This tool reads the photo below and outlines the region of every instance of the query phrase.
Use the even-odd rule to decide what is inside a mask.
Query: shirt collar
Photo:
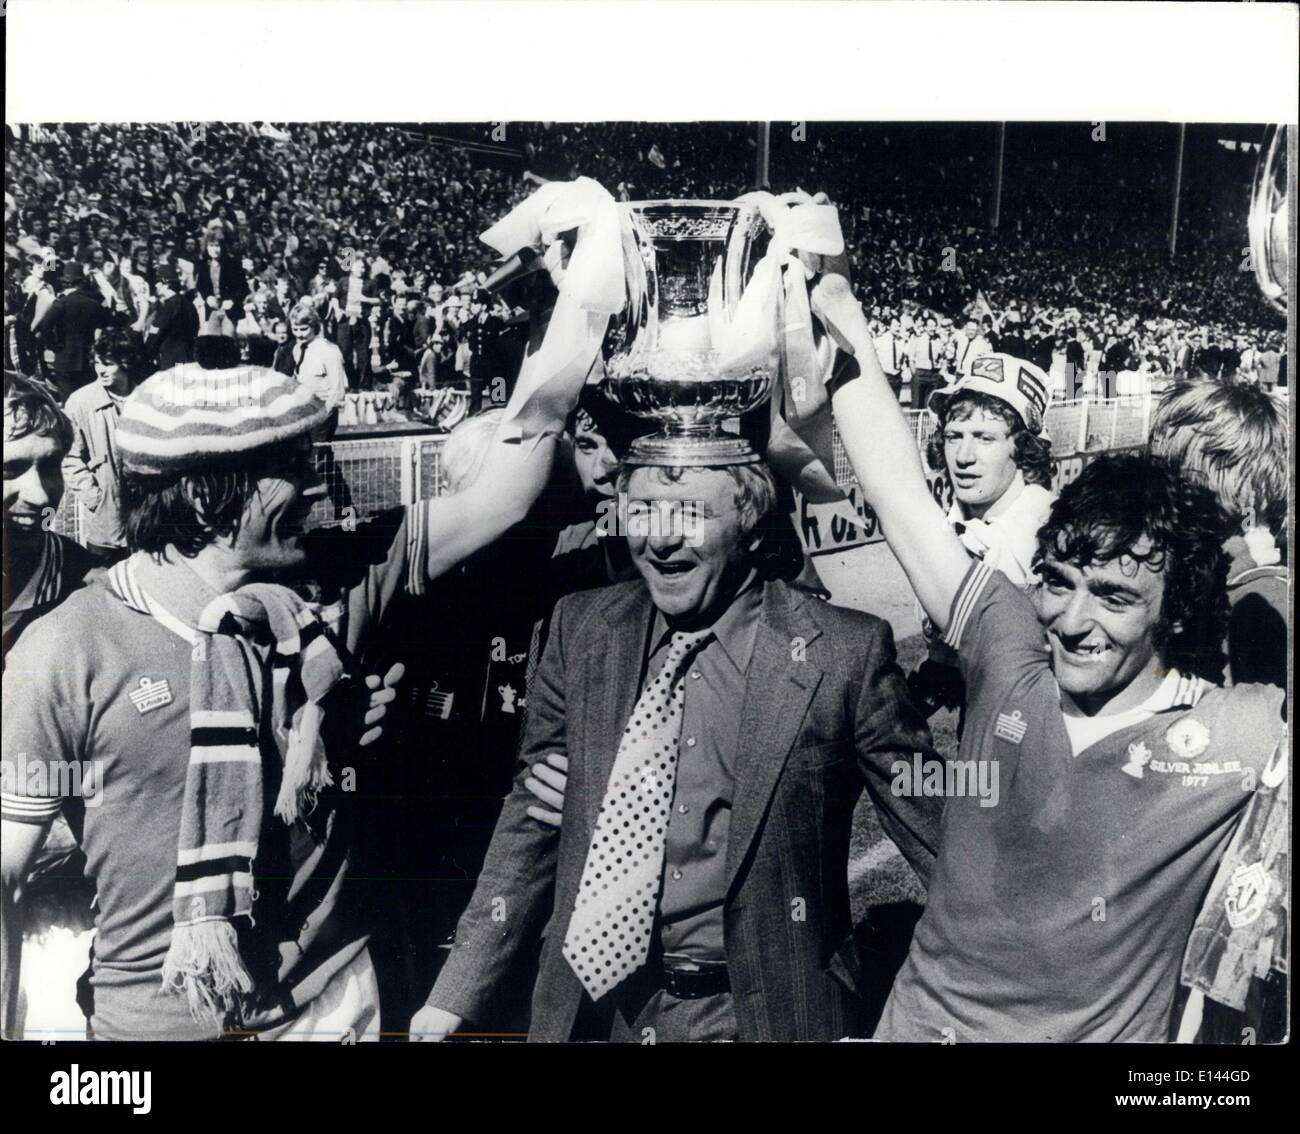
[[[995,519],[1009,512],[1026,488],[1026,484],[1021,470],[1017,469],[1012,481],[1004,493],[987,511],[982,519],[989,520]]]
[[[1171,667],[1164,678],[1152,694],[1143,703],[1117,715],[1155,714],[1173,709],[1194,707],[1211,685],[1203,679],[1192,674],[1186,673],[1175,667]],[[1068,715],[1080,715],[1073,707],[1072,701],[1064,690],[1060,690],[1062,706]]]
[[[763,588],[756,571],[750,577],[727,608],[709,628],[738,672],[746,673],[753,655],[761,613]],[[672,631],[661,612],[656,611],[651,638],[651,657],[663,647]]]
[[[93,392],[87,396],[93,399],[94,403],[91,408],[98,410],[117,408],[124,399],[115,399],[109,390],[97,379],[92,386]]]

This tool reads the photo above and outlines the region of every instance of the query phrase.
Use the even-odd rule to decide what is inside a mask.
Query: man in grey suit
[[[765,571],[763,521],[776,497],[771,475],[762,464],[720,468],[624,467],[619,484],[629,550],[641,578],[561,599],[529,699],[521,773],[503,809],[473,898],[458,927],[454,947],[424,1007],[411,1020],[412,1039],[438,1039],[480,1018],[494,986],[523,976],[521,963],[544,937],[533,993],[531,1040],[833,1040],[861,1032],[859,988],[864,974],[853,943],[847,872],[853,809],[865,782],[889,835],[925,882],[935,856],[940,800],[892,795],[895,761],[934,756],[925,722],[910,703],[886,622],[816,600]],[[556,752],[569,759],[559,829],[538,821],[527,781]]]

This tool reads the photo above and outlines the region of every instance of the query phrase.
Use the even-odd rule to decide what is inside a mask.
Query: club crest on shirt
[[[1020,710],[1016,710],[1011,713],[1001,713],[997,715],[994,732],[996,736],[1009,741],[1018,745],[1022,742],[1028,726]]]
[[[1129,745],[1127,751],[1127,762],[1120,768],[1123,772],[1137,779],[1142,779],[1144,775],[1144,769],[1153,756],[1145,742],[1136,742]]]
[[[1210,742],[1210,735],[1206,727],[1197,720],[1185,718],[1174,723],[1165,733],[1165,742],[1174,754],[1184,760],[1194,760],[1208,749]]]
[[[136,688],[130,691],[128,695],[138,712],[142,715],[172,703],[174,699],[167,679],[163,678],[153,679],[141,677]]]
[[[1270,878],[1261,860],[1251,864],[1239,866],[1234,871],[1230,879],[1225,900],[1225,911],[1232,929],[1239,929],[1256,921],[1266,908],[1271,886]]]

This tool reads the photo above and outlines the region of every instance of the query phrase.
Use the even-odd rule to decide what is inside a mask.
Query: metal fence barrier
[[[328,491],[313,508],[308,524],[316,525],[351,516],[358,520],[383,509],[434,497],[443,493],[442,454],[446,434],[351,440],[344,439],[317,446],[316,463]],[[1087,398],[1053,404],[1047,411],[1046,422],[1055,457],[1135,446],[1145,443],[1149,430],[1152,402],[1151,395],[1093,400]],[[86,520],[71,491],[66,493],[55,518],[54,530],[78,540]],[[927,411],[904,410],[920,448],[924,448],[933,430],[933,420]],[[856,483],[837,431],[834,442],[834,473],[836,482],[846,487]]]

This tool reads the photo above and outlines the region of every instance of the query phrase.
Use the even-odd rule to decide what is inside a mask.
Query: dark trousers
[[[944,384],[938,370],[932,369],[917,369],[913,371],[911,383],[911,409],[924,409],[932,391]]]
[[[886,373],[885,376],[891,390],[897,399],[901,397],[902,383],[902,378],[900,374],[892,374]]]
[[[355,321],[344,319],[338,325],[338,345],[343,355],[345,367],[350,388],[354,390],[362,389],[370,373],[370,354],[371,332],[370,323],[362,316]]]
[[[693,999],[678,999],[657,985],[658,966],[653,957],[649,964],[627,978],[623,986],[614,992],[615,1005],[610,1036],[610,1042],[644,1044],[734,1041],[738,1039],[738,1029],[731,992],[725,992]]]

